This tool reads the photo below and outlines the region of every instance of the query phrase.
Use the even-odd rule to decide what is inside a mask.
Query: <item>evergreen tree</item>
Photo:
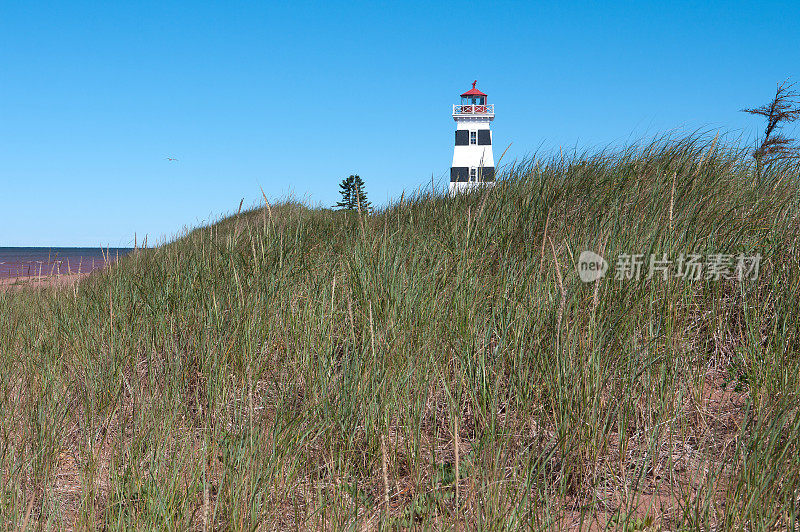
[[[368,201],[366,193],[364,189],[364,181],[357,175],[354,176],[354,185],[353,192],[354,208],[359,209],[364,212],[369,212],[371,209],[371,203]]]
[[[341,201],[334,206],[339,209],[347,209],[360,210],[365,212],[369,212],[371,205],[367,198],[364,188],[364,181],[357,175],[351,175],[340,183],[340,193],[342,197]]]
[[[340,183],[340,192],[342,199],[334,206],[339,209],[351,209],[354,202],[353,196],[354,182],[355,176],[351,175]]]

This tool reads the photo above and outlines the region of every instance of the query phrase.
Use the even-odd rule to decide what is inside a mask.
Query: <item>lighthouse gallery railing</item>
[[[456,115],[478,114],[485,115],[494,115],[494,104],[474,105],[468,105],[454,104],[453,107],[453,114]]]

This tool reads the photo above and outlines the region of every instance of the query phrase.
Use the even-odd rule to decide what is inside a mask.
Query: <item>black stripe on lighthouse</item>
[[[469,182],[469,167],[451,167],[450,182]],[[495,167],[484,167],[478,169],[479,177],[479,182],[491,182],[495,181]]]
[[[469,167],[451,167],[450,182],[467,182],[469,177]]]
[[[455,146],[464,146],[469,145],[469,130],[455,130]]]

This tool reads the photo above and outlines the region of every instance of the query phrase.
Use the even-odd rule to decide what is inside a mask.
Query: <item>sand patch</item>
[[[74,286],[76,283],[90,275],[89,273],[74,273],[72,274],[39,276],[28,276],[0,279],[0,292],[12,289],[35,288],[58,287]]]

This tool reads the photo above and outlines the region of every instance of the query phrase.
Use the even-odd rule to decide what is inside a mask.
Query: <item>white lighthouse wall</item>
[[[454,151],[452,167],[494,167],[494,163],[492,145],[479,145],[454,146]],[[490,130],[490,120],[487,118],[480,118],[456,118],[457,130]]]
[[[495,182],[450,182],[449,185],[448,190],[450,194],[463,193],[481,189],[492,188],[495,184]]]
[[[470,145],[454,145],[452,168],[491,168],[494,173],[494,164],[492,144],[487,145],[474,144]],[[495,117],[477,116],[454,116],[457,126],[457,130],[490,130],[490,122]],[[450,193],[463,192],[487,186],[493,186],[494,182],[460,182],[451,181],[449,187]]]
[[[463,129],[471,130],[486,129],[490,129],[490,122],[488,119],[468,118],[457,118],[456,121],[458,130],[465,130]]]
[[[455,146],[452,167],[494,167],[493,152],[491,146],[486,146],[473,145],[469,146]]]

